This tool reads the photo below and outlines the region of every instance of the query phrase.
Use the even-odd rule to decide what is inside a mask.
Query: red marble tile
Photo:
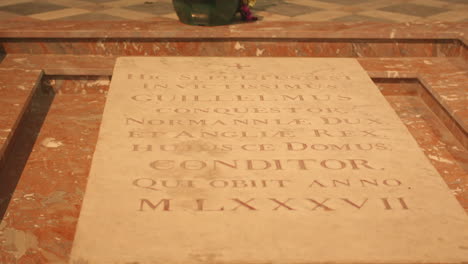
[[[32,151],[27,158],[27,162],[21,166],[21,157],[14,157],[10,159],[3,176],[10,178],[15,177],[19,178],[16,188],[0,227],[0,257],[1,263],[66,263],[70,252],[75,230],[76,222],[78,217],[96,141],[105,99],[105,94],[91,94],[76,93],[74,94],[41,95],[45,101],[53,101],[49,109],[44,103],[35,105],[24,127],[24,131],[36,130],[40,127],[37,138],[32,144]],[[43,125],[37,123],[36,115],[46,115]]]
[[[468,119],[466,115],[466,110],[468,103],[467,91],[465,87],[468,82],[468,75],[466,71],[468,64],[460,58],[456,59],[441,58],[399,59],[388,58],[384,59],[365,59],[358,59],[362,66],[368,71],[377,72],[383,75],[378,77],[398,78],[412,76],[416,76],[425,88],[428,94],[421,94],[421,96],[433,109],[433,111],[439,112],[439,116],[454,133],[465,148],[468,148],[467,140],[468,136]],[[414,72],[409,75],[408,72]]]
[[[3,161],[6,150],[24,113],[28,107],[32,96],[36,89],[39,81],[42,75],[42,71],[36,70],[8,69],[0,69],[0,107],[1,111],[0,120],[0,163]]]
[[[388,100],[410,132],[416,140],[426,156],[444,179],[450,189],[463,207],[468,213],[468,150],[463,147],[453,136],[449,130],[444,126],[443,122],[438,119],[432,111],[419,97],[413,96],[386,96]]]
[[[404,79],[398,78],[400,79],[380,78],[373,78],[374,83],[376,84],[380,91],[384,96],[414,96],[418,95],[418,91],[423,88],[419,82],[417,78],[409,79]]]
[[[387,40],[329,39],[305,38],[301,39],[267,39],[263,38],[249,39],[235,39],[231,38],[211,39],[195,39],[191,40],[177,39],[135,39],[33,39],[7,39],[2,42],[7,54],[31,54],[35,55],[42,54],[85,55],[112,56],[249,56],[296,56],[319,57],[458,57],[460,53],[460,42],[456,40],[422,40],[414,41],[385,39]]]
[[[424,103],[437,118],[448,130],[455,139],[457,139],[459,145],[461,145],[461,149],[466,149],[468,138],[463,129],[434,97],[428,90],[428,89],[421,84],[418,79],[398,79],[378,78],[374,78],[374,80],[383,94],[386,96],[408,96],[406,95],[416,96]],[[466,164],[468,164],[468,156],[464,159]],[[468,172],[468,167],[466,167],[466,168]]]
[[[466,61],[468,60],[468,45],[467,43],[468,41],[467,41],[462,44],[464,45],[461,45],[460,49],[460,53],[461,53],[460,57]]]
[[[42,69],[45,74],[52,75],[112,75],[112,73],[116,57],[112,56],[88,56],[66,55],[35,55],[13,54],[8,54],[5,58],[1,65],[2,67],[12,69]]]
[[[364,23],[337,23],[330,22],[324,23],[290,22],[261,22],[215,27],[200,27],[184,25],[176,21],[157,21],[147,22],[125,21],[103,22],[98,23],[82,21],[41,22],[35,23],[6,21],[0,27],[0,38],[7,53],[48,54],[84,54],[109,56],[128,55],[183,56],[258,56],[303,56],[336,57],[459,57],[466,53],[466,39],[468,23],[412,23],[400,24]]]
[[[261,21],[254,23],[245,23],[214,27],[201,27],[185,25],[177,21],[156,21],[152,22],[124,21],[103,22],[97,23],[90,21],[69,21],[21,22],[11,22],[7,21],[0,26],[0,38],[83,38],[119,38],[172,39],[176,38],[181,39],[228,38],[241,38],[298,39],[305,38],[328,39],[458,39],[464,42],[468,23],[457,23],[439,22],[417,23],[391,24],[367,22],[353,22],[347,23],[323,22],[283,21],[279,22]]]

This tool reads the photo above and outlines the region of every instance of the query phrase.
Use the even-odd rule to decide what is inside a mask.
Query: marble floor
[[[367,21],[397,23],[438,21],[451,22],[468,22],[468,0],[257,0],[257,4],[253,10],[260,19],[267,21],[329,21],[344,22]],[[27,21],[49,21],[53,20],[70,21],[102,21],[125,20],[172,20],[177,19],[172,7],[171,0],[0,0],[0,20]]]
[[[394,109],[465,211],[468,212],[468,115],[466,89],[468,81],[468,0],[258,0],[254,11],[263,21],[259,23],[210,28],[185,26],[178,23],[170,0],[0,0],[0,131],[0,264],[31,264],[68,263],[98,134],[113,68],[117,57],[126,56],[332,57],[356,58]]]

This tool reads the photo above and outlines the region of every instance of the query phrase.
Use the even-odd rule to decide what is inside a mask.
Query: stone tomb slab
[[[72,252],[71,263],[185,263],[429,263],[461,263],[468,260],[468,218],[439,175],[426,158],[401,121],[355,59],[277,58],[124,57],[117,60],[105,110]]]

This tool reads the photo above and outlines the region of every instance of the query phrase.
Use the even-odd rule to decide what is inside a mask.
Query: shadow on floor
[[[3,60],[6,56],[6,53],[2,45],[0,45],[0,64],[1,64]]]
[[[1,162],[0,173],[0,220],[2,220],[10,202],[12,196],[19,181],[26,164],[46,117],[55,96],[55,92],[48,84],[41,81],[41,86],[37,88],[33,96],[30,104],[19,124],[13,137],[10,145],[6,152],[5,159]]]

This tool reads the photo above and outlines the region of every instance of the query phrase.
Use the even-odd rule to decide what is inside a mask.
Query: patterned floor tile
[[[170,14],[163,15],[159,17],[166,18],[172,20],[178,20],[178,18],[176,14],[177,13],[168,13]]]
[[[111,9],[112,7],[107,6],[100,4],[90,4],[86,5],[83,5],[78,8],[89,10],[87,11],[94,12],[100,12],[104,10]]]
[[[363,11],[364,11],[366,10],[362,8],[358,5],[356,6],[343,6],[337,9],[338,10],[350,13],[355,13]]]
[[[378,1],[374,1],[362,3],[358,5],[357,6],[365,10],[377,10],[381,8],[387,7],[389,6],[408,2],[408,0],[393,0],[391,1],[382,0]]]
[[[64,17],[56,20],[65,21],[113,21],[117,21],[122,20],[122,18],[101,13],[87,13],[85,14],[77,15],[68,17]]]
[[[123,7],[127,6],[136,5],[142,4],[146,2],[155,2],[153,1],[135,0],[115,0],[113,1],[101,3],[103,5],[116,8],[117,7]]]
[[[12,13],[26,16],[29,15],[47,12],[54,11],[66,8],[63,6],[52,4],[41,2],[31,2],[29,3],[23,3],[5,6],[0,7],[0,11],[3,11]]]
[[[452,3],[468,4],[468,0],[439,0],[442,1]]]
[[[332,10],[337,9],[342,7],[342,5],[335,4],[331,3],[324,2],[317,0],[284,0],[287,2],[305,6],[309,6],[328,10]]]
[[[59,5],[66,7],[73,8],[83,8],[87,6],[94,6],[99,5],[91,2],[87,2],[83,0],[47,0],[47,3]]]
[[[82,14],[89,13],[90,11],[84,9],[72,8],[66,8],[68,9],[63,9],[55,11],[47,12],[33,15],[29,16],[29,17],[41,20],[52,20],[64,17],[67,17]]]
[[[4,6],[15,5],[13,4],[18,4],[26,2],[30,2],[33,0],[0,0],[0,7]]]
[[[172,4],[164,2],[145,2],[145,3],[137,5],[126,6],[125,8],[128,9],[135,11],[147,13],[152,14],[156,16],[158,15],[162,15],[167,14],[175,12],[174,11]]]
[[[413,4],[407,3],[409,4],[402,4],[394,5],[378,9],[380,10],[390,12],[403,14],[408,15],[421,17],[425,17],[433,15],[444,12],[449,11],[448,9],[429,6],[419,5]]]
[[[415,21],[418,21],[421,17],[412,16],[403,14],[389,12],[378,10],[369,10],[362,12],[358,13],[358,15],[366,16],[375,18],[384,19],[399,23],[403,23]]]
[[[260,21],[287,21],[291,20],[291,17],[287,16],[280,15],[263,11],[258,11],[260,12],[256,12],[256,17],[257,15]]]
[[[444,2],[439,0],[412,0],[411,2],[412,4],[421,5],[437,7],[444,8],[450,8],[450,4],[448,2]]]
[[[81,0],[84,1],[96,3],[100,4],[98,3],[103,3],[113,1],[115,0]]]
[[[380,22],[384,22],[388,23],[393,21],[385,19],[384,19],[376,17],[365,16],[361,15],[348,15],[350,16],[345,16],[333,19],[332,21],[339,22],[352,22],[367,21]]]
[[[118,17],[123,19],[134,20],[141,20],[153,17],[156,15],[148,13],[143,12],[139,12],[122,8],[111,8],[113,9],[109,9],[98,12],[105,14]]]
[[[344,5],[355,5],[360,4],[366,2],[373,1],[371,0],[318,0],[324,2],[337,4]]]
[[[317,22],[330,21],[336,18],[347,16],[349,13],[341,11],[331,10],[327,10],[323,11],[319,11],[312,14],[307,14],[294,17],[294,19],[292,20],[299,21],[310,21]]]
[[[261,11],[265,11],[266,9],[274,7],[285,3],[285,1],[281,0],[257,0],[255,7],[255,10]]]
[[[257,4],[252,10],[254,14],[260,17],[265,21],[347,21],[388,21],[396,23],[409,22],[421,22],[440,21],[459,22],[468,20],[468,0],[257,0]],[[172,6],[172,0],[0,0],[0,20],[40,20],[123,20],[173,20],[177,18]]]
[[[442,13],[429,17],[432,20],[443,21],[454,22],[458,22],[463,21],[466,19],[468,19],[468,12],[466,11],[450,11]]]
[[[322,9],[312,7],[308,6],[297,5],[297,4],[284,3],[282,4],[267,8],[266,11],[269,12],[280,15],[292,17],[305,14],[307,13],[311,13],[322,10]]]

